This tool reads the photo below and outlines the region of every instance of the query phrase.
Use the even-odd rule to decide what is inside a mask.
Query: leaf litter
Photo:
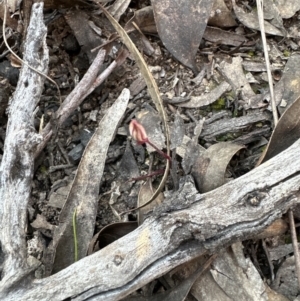
[[[73,130],[63,125],[58,136],[63,142],[68,151],[78,143],[76,136],[79,127],[96,127],[89,118],[92,109],[102,106],[96,119],[100,120],[121,91],[122,87],[129,86],[133,80],[140,80],[125,113],[124,131],[118,131],[118,139],[111,137],[112,144],[107,151],[101,184],[99,202],[98,193],[94,193],[93,214],[98,214],[90,219],[89,235],[80,239],[84,248],[81,257],[85,255],[94,228],[98,229],[121,217],[119,213],[137,207],[136,201],[143,202],[154,194],[155,179],[147,178],[145,184],[130,179],[140,177],[140,169],[146,174],[149,169],[149,153],[153,150],[138,146],[128,140],[127,126],[132,118],[140,118],[149,136],[160,149],[165,148],[165,139],[160,128],[161,122],[168,139],[167,124],[171,125],[171,149],[176,151],[177,172],[178,177],[198,168],[198,187],[203,186],[203,191],[211,190],[219,185],[252,169],[270,135],[272,124],[268,106],[268,92],[261,50],[257,44],[260,34],[252,30],[259,30],[255,9],[245,3],[233,2],[233,10],[222,2],[206,1],[205,17],[200,25],[197,17],[186,18],[187,25],[178,17],[191,8],[174,4],[176,13],[171,20],[160,12],[163,2],[152,1],[153,7],[136,8],[133,3],[122,1],[119,8],[117,0],[108,10],[116,13],[121,24],[128,23],[124,28],[129,31],[140,30],[145,33],[157,34],[155,24],[158,28],[158,37],[145,36],[155,51],[144,58],[148,66],[160,66],[160,71],[155,75],[159,90],[153,87],[154,80],[149,78],[150,73],[143,67],[133,70],[134,56],[128,58],[126,63],[117,68],[102,87],[83,104],[80,110],[67,119]],[[265,1],[265,24],[271,46],[270,52],[278,108],[283,115],[270,140],[268,152],[278,153],[282,151],[297,138],[297,102],[292,102],[299,97],[298,55],[293,53],[300,49],[295,36],[297,23],[285,18],[297,17],[299,9],[297,1],[288,1],[289,11],[279,0],[276,7],[274,2]],[[62,75],[72,71],[75,78],[86,70],[93,56],[89,50],[106,42],[111,59],[121,47],[118,42],[109,40],[114,31],[104,17],[89,10],[79,10],[61,14],[65,17],[50,23],[50,30],[60,30],[62,24],[69,25],[71,34],[81,47],[69,45],[67,56],[71,61],[59,67],[52,65],[52,71],[60,76],[59,84],[67,83],[65,92],[72,85],[72,81]],[[42,192],[60,178],[73,176],[76,166],[48,174],[43,171],[51,166],[64,163],[62,151],[54,147],[46,155],[47,164],[39,163],[36,175],[31,207],[46,216],[47,220],[32,216],[31,221],[36,233],[41,233],[41,228],[45,228],[43,233],[53,237],[53,231],[49,223],[58,223],[58,212],[48,205],[48,198]],[[45,97],[42,101],[43,112],[47,117],[52,113],[51,102]],[[168,163],[153,153],[156,169],[164,169]],[[166,102],[163,106],[160,97],[185,99],[183,103]],[[62,29],[53,41],[58,45],[59,39],[66,40],[68,35]],[[145,85],[140,74],[147,71],[149,94],[144,89]],[[192,29],[197,31],[197,38],[184,44]],[[66,250],[68,260],[67,266],[73,262],[73,251]],[[96,31],[87,26],[90,20],[101,31]],[[167,189],[172,191],[172,181],[167,180]],[[52,57],[54,61],[63,56],[60,52]],[[275,78],[275,70],[283,72],[281,77]],[[81,27],[72,26],[81,19]],[[245,77],[246,68],[253,77]],[[101,183],[99,178],[94,185],[98,187]],[[123,220],[133,218],[127,214]],[[192,131],[201,124],[198,132]],[[176,31],[168,35],[170,28]],[[198,73],[200,80],[194,83]],[[151,98],[155,103],[155,109],[151,103]],[[288,142],[282,138],[291,137]],[[284,35],[286,40],[279,43]],[[130,202],[124,201],[123,194]],[[177,62],[174,57],[181,61],[182,65]],[[119,32],[120,37],[127,37]],[[252,163],[247,163],[252,156]],[[69,241],[74,238],[69,234]],[[145,207],[151,213],[152,209]]]

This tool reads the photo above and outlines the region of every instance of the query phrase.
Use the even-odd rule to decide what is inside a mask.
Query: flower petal
[[[129,130],[130,134],[138,143],[142,144],[148,142],[148,138],[145,129],[137,120],[134,119],[130,122],[129,126]]]

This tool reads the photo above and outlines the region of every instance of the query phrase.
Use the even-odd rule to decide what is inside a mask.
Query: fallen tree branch
[[[63,102],[59,108],[55,113],[55,120],[52,122],[56,128],[59,128],[66,120],[80,105],[86,97],[94,91],[97,87],[101,85],[104,81],[113,71],[116,67],[120,65],[124,62],[126,58],[128,53],[126,50],[122,50],[117,58],[99,75],[97,75],[104,61],[106,53],[106,50],[100,49],[95,59],[90,67],[79,83]],[[53,132],[53,124],[49,122],[45,127],[42,132],[43,140],[38,146],[35,155],[36,158],[44,148],[52,136]]]
[[[291,207],[299,203],[300,167],[300,159],[298,152],[300,145],[299,139],[291,147],[247,174],[217,189],[202,195],[198,194],[191,178],[187,177],[180,190],[176,192],[152,213],[138,229],[103,249],[75,263],[58,273],[44,279],[31,281],[26,279],[17,287],[12,288],[7,294],[1,296],[1,300],[63,300],[70,297],[76,300],[119,300],[138,288],[169,271],[175,267],[207,252],[212,253],[235,242],[250,238],[260,232]]]
[[[33,121],[34,115],[34,111],[40,99],[45,78],[30,68],[28,64],[42,73],[47,73],[49,57],[46,42],[46,35],[47,31],[43,21],[43,3],[38,3],[33,6],[30,25],[29,24],[24,53],[24,59],[27,63],[22,66],[16,91],[11,101],[9,108],[9,120],[7,126],[3,157],[0,168],[0,222],[1,262],[5,261],[2,267],[2,279],[0,285],[1,289],[9,288],[21,278],[28,275],[31,270],[35,269],[38,263],[32,258],[30,263],[27,258],[26,237],[27,219],[27,206],[31,190],[31,183],[33,175],[34,157],[34,152],[37,145],[41,142],[42,138],[35,130]]]

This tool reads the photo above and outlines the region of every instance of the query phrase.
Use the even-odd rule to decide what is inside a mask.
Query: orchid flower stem
[[[160,169],[161,170],[157,170],[149,174],[143,176],[132,178],[129,180],[128,179],[128,183],[130,181],[135,181],[144,180],[150,177],[153,177],[154,176],[163,174],[164,170]]]
[[[152,147],[162,156],[171,162],[171,157],[162,151],[158,148],[150,141],[149,140],[148,138],[147,141],[144,143],[147,143]]]

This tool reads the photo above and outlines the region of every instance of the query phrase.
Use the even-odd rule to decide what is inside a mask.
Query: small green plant
[[[251,50],[246,53],[251,57],[254,57],[255,56],[255,52]]]
[[[221,97],[213,103],[211,105],[211,109],[214,110],[221,110],[225,108],[226,103],[226,99],[222,97]]]
[[[286,50],[284,50],[283,53],[284,57],[290,57],[290,51]]]
[[[39,169],[39,171],[43,174],[47,174],[48,172],[48,170],[46,166],[42,165],[41,165]]]

